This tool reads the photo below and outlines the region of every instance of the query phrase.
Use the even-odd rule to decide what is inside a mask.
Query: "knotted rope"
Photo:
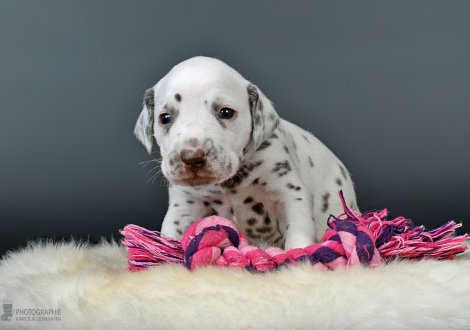
[[[397,257],[404,258],[423,258],[450,259],[467,249],[465,242],[468,235],[454,236],[455,230],[462,225],[451,221],[436,229],[426,232],[423,226],[414,226],[411,220],[401,217],[391,220],[387,220],[387,210],[378,211],[369,211],[359,215],[347,207],[341,191],[340,196],[345,212],[338,217],[330,216],[327,229],[320,243],[310,245],[304,248],[285,250],[274,247],[263,250],[255,246],[250,246],[247,239],[235,226],[231,221],[217,216],[206,217],[192,224],[186,231],[181,241],[169,238],[156,231],[151,231],[132,224],[125,227],[121,232],[124,237],[123,243],[128,251],[128,269],[134,271],[168,262],[183,264],[191,270],[201,266],[210,265],[244,268],[260,272],[272,270],[286,264],[295,265],[299,262],[309,261],[314,267],[322,269],[334,269],[340,266],[350,266],[358,264],[373,267]]]

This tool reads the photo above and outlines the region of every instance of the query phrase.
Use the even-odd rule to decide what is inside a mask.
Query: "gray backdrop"
[[[470,1],[322,1],[174,1],[1,1],[0,6],[0,252],[23,245],[27,240],[42,237],[68,238],[81,237],[96,241],[101,236],[119,236],[118,230],[130,222],[158,230],[166,210],[167,193],[159,178],[153,183],[147,183],[149,169],[138,164],[151,158],[133,136],[133,127],[140,111],[144,90],[156,83],[174,64],[196,55],[212,56],[223,60],[254,82],[271,98],[281,116],[310,130],[335,152],[350,170],[356,183],[361,210],[389,207],[393,216],[404,215],[432,227],[451,219],[464,222],[464,231],[470,230],[469,191],[470,83]]]

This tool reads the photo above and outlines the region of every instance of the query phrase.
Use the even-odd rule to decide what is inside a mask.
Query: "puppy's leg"
[[[161,232],[165,235],[177,239],[181,239],[184,232],[192,223],[204,217],[209,215],[207,209],[199,199],[185,193],[177,187],[171,187],[169,190],[169,207],[163,222]]]
[[[286,192],[284,210],[285,231],[284,235],[286,239],[285,244],[285,249],[302,248],[312,244],[315,242],[315,224],[313,218],[313,213],[310,200],[311,199],[308,193],[295,194],[295,198]]]
[[[289,173],[280,171],[277,174],[287,173],[277,178],[279,184],[279,188],[277,192],[278,200],[280,205],[276,208],[277,218],[281,221],[280,228],[286,239],[285,244],[285,249],[299,248],[307,246],[315,242],[315,226],[313,218],[312,201],[312,196],[302,183],[298,175],[293,171]]]

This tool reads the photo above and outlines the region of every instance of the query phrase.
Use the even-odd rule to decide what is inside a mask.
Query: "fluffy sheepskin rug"
[[[58,244],[35,244],[27,249],[7,255],[0,264],[0,298],[3,302],[3,314],[0,329],[260,329],[470,329],[470,257],[468,252],[452,261],[425,260],[416,262],[398,261],[372,269],[365,269],[360,266],[332,271],[317,271],[307,265],[292,267],[261,275],[237,269],[204,268],[191,273],[181,266],[166,265],[135,273],[126,271],[126,251],[122,246],[112,243],[90,246],[67,243]]]

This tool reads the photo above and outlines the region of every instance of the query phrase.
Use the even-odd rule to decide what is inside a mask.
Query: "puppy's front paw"
[[[161,233],[166,236],[176,239],[181,240],[184,233],[184,230],[180,220],[173,220],[169,218],[165,218],[165,219],[162,225]]]
[[[288,250],[296,248],[303,248],[312,244],[315,243],[314,235],[313,233],[309,234],[299,231],[293,232],[289,232],[289,230],[288,230],[286,239],[285,248],[287,250]]]

